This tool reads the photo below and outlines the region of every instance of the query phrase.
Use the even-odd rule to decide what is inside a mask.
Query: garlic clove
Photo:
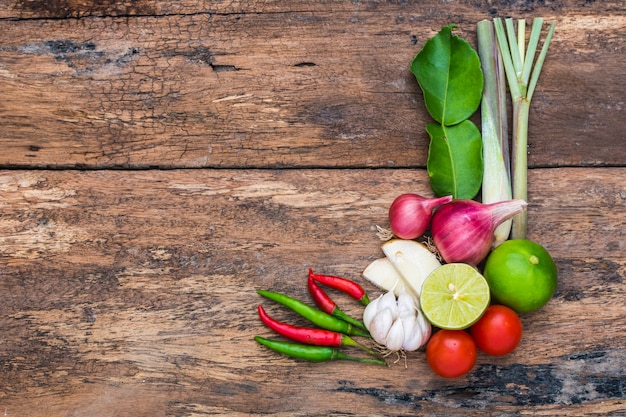
[[[407,292],[401,292],[398,296],[397,303],[400,317],[415,316],[417,309],[417,304],[418,302],[416,298]]]
[[[376,342],[382,345],[386,345],[386,340],[389,332],[394,322],[393,312],[388,308],[385,309],[381,310],[380,309],[371,321],[369,330],[372,337]]]
[[[425,318],[424,314],[420,311],[419,312],[416,318],[417,323],[419,326],[421,330],[424,343],[429,339],[432,333],[432,327],[430,322]]]
[[[366,328],[369,330],[372,321],[378,311],[378,309],[382,295],[377,298],[373,300],[368,304],[364,310],[363,315],[363,322]]]
[[[390,329],[387,336],[385,345],[389,350],[393,351],[397,351],[401,349],[403,345],[405,336],[405,332],[402,319],[396,319]]]
[[[394,293],[390,291],[383,295],[381,299],[380,303],[378,307],[379,311],[386,309],[389,309],[392,313],[394,321],[398,317],[399,313],[398,308],[397,301]]]
[[[424,342],[422,329],[420,325],[417,320],[417,316],[412,316],[402,320],[404,327],[405,334],[404,341],[402,347],[405,351],[413,351],[418,349],[422,346]]]

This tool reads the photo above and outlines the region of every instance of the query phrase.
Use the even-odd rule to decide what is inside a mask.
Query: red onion
[[[484,204],[471,200],[455,200],[438,208],[432,218],[431,231],[436,248],[447,263],[461,262],[475,266],[485,258],[491,249],[494,238],[494,231],[496,227],[516,214],[524,210],[527,204],[524,200],[514,199],[488,204]]]
[[[436,198],[426,198],[416,194],[409,193],[400,195],[394,200],[389,209],[389,215],[391,230],[398,238],[405,239],[414,239],[422,235],[427,229],[430,224],[433,208],[452,201],[452,196]]]

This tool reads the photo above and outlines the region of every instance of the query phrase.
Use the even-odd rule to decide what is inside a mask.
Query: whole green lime
[[[525,239],[516,239],[506,241],[493,250],[486,260],[484,275],[489,285],[492,298],[496,301],[511,308],[520,314],[538,310],[546,304],[553,296],[557,287],[557,268],[551,256],[545,248],[538,243]]]

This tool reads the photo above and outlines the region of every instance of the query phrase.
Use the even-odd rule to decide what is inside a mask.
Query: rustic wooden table
[[[623,123],[626,94],[626,6],[623,1],[416,1],[364,2],[250,1],[217,2],[177,1],[1,1],[0,13],[0,414],[8,416],[388,415],[626,415],[626,287],[626,149]],[[393,198],[403,192],[431,193],[425,168],[428,139],[423,127],[429,120],[409,64],[424,42],[446,24],[457,23],[457,33],[475,45],[475,23],[495,16],[536,17],[558,24],[532,106],[529,145],[529,237],[543,244],[554,255],[560,276],[557,294],[543,310],[524,316],[525,336],[516,353],[497,359],[480,354],[474,371],[459,379],[443,379],[431,373],[421,351],[387,367],[340,362],[311,364],[279,356],[255,344],[253,335],[272,335],[257,319],[258,289],[274,289],[307,300],[305,281],[308,268],[360,280],[374,297],[379,291],[364,283],[359,273],[370,261],[382,255],[375,225],[386,226],[386,212]],[[337,301],[350,313],[360,314],[360,307],[336,294]],[[269,303],[266,307],[280,319],[294,317]]]

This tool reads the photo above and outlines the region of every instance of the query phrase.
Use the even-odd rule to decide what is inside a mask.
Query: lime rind
[[[420,300],[422,309],[427,319],[435,326],[443,329],[454,330],[459,330],[467,328],[476,322],[482,315],[489,305],[490,301],[490,290],[486,280],[476,269],[466,264],[454,263],[444,265],[431,273],[423,283]]]
[[[496,248],[487,259],[484,270],[484,275],[490,287],[492,298],[500,304],[506,305],[521,314],[538,310],[550,301],[556,291],[558,283],[558,272],[556,266],[550,254],[544,247],[537,243],[526,239],[513,239],[505,242]]]

